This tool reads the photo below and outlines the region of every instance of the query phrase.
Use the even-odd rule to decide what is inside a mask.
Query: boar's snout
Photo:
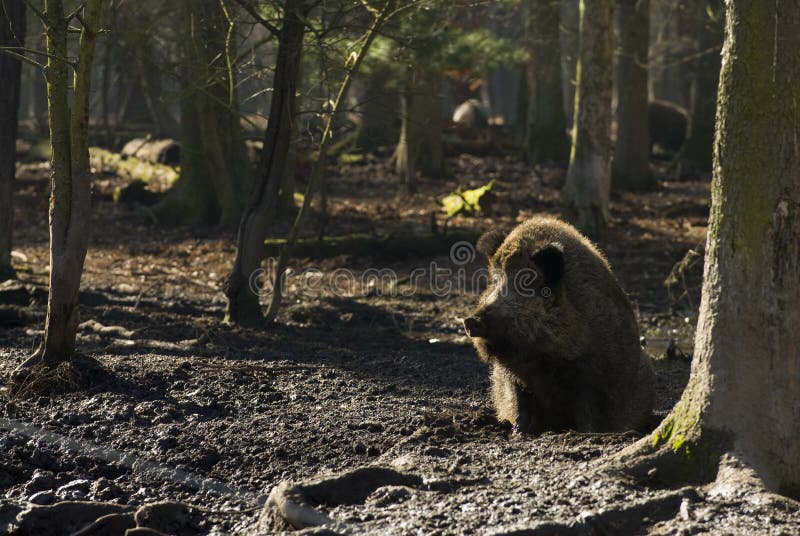
[[[473,316],[463,320],[463,322],[465,331],[468,336],[472,338],[479,337],[483,337],[485,338],[489,331],[487,324],[485,319],[479,316]]]

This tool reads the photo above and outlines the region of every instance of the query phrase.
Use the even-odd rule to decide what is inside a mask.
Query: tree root
[[[668,492],[658,497],[640,501],[623,508],[607,510],[593,514],[582,516],[578,521],[567,523],[556,523],[548,522],[532,528],[506,532],[505,535],[524,536],[602,536],[614,534],[631,534],[640,532],[644,523],[649,524],[669,519],[677,515],[683,502],[700,500],[700,496],[694,487],[686,487],[674,491]]]
[[[95,384],[107,378],[110,374],[101,363],[93,358],[80,354],[73,355],[70,359],[54,364],[45,363],[41,355],[37,353],[15,369],[7,383],[10,398],[27,399],[59,393],[78,391]]]
[[[282,482],[272,490],[259,520],[259,527],[264,531],[294,529],[323,525],[334,527],[341,525],[333,519],[316,509],[316,505],[332,506],[363,503],[374,492],[379,488],[387,486],[399,486],[420,487],[424,484],[422,478],[416,475],[402,473],[389,468],[373,466],[361,468],[335,476],[312,479],[298,484],[286,481]]]

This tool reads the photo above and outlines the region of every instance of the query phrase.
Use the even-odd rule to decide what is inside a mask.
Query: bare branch
[[[46,27],[46,18],[44,13],[35,6],[31,0],[23,0],[27,6],[35,15]]]
[[[45,52],[27,48],[25,47],[8,47],[4,46],[0,47],[0,51],[10,54],[12,52],[16,53],[15,57],[20,56],[25,57],[20,53],[26,53],[39,55],[54,59],[54,60],[63,62],[74,68],[75,66],[75,61]],[[42,65],[37,63],[37,65]]]
[[[17,47],[0,47],[0,52],[14,58],[32,65],[41,69],[45,68],[46,66],[13,50],[13,49]]]
[[[246,11],[260,24],[264,27],[272,34],[277,37],[280,35],[280,30],[267,20],[262,17],[246,0],[235,0],[237,4],[239,4]]]
[[[86,26],[85,22],[80,14],[82,10],[83,10],[85,6],[85,2],[81,2],[79,6],[72,12],[67,15],[66,18],[67,23],[71,22],[72,18],[77,18],[85,28]]]

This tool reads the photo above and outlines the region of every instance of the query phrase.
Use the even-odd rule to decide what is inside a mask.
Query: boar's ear
[[[531,255],[531,259],[541,271],[543,276],[545,285],[551,286],[556,284],[562,277],[565,270],[564,253],[563,246],[558,243],[552,243],[542,248]]]
[[[483,234],[478,240],[476,244],[476,250],[482,254],[488,259],[491,258],[506,238],[506,233],[499,229],[493,229]]]

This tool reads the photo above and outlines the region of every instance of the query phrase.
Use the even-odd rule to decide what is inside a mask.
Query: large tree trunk
[[[4,207],[0,213],[0,281],[13,277],[14,271],[11,265],[12,234],[13,224],[13,195],[15,171],[15,149],[17,135],[21,80],[21,61],[0,52],[0,80],[3,80],[3,90],[0,94],[0,207]],[[23,0],[7,0],[4,4],[5,16],[0,21],[0,46],[13,47],[25,47],[25,6]]]
[[[259,303],[259,297],[251,283],[251,278],[257,276],[264,256],[264,239],[277,211],[281,177],[285,172],[290,145],[293,119],[305,28],[304,20],[309,7],[305,0],[288,0],[285,5],[276,62],[268,125],[265,135],[263,151],[258,167],[254,189],[250,196],[251,200],[243,215],[239,226],[235,262],[226,287],[227,307],[225,321],[255,326],[264,324],[264,318]]]
[[[617,9],[620,39],[617,65],[617,132],[612,171],[614,189],[641,191],[652,189],[657,184],[649,168],[650,145],[648,129],[648,59],[649,37],[649,0],[617,0]]]
[[[531,63],[526,69],[528,97],[526,103],[526,130],[524,150],[525,159],[530,165],[548,161],[567,161],[569,154],[569,140],[567,136],[563,100],[561,68],[561,58],[559,52],[559,3],[551,0],[526,0],[525,9],[525,43],[531,57]]]
[[[659,477],[707,481],[715,478],[721,454],[729,453],[751,467],[769,489],[797,497],[800,492],[800,274],[800,108],[795,98],[800,72],[800,11],[792,4],[745,0],[729,0],[720,89],[712,188],[712,205],[707,242],[703,291],[690,381],[679,403],[651,436],[641,441],[622,456],[635,467],[657,466]]]
[[[716,96],[719,79],[721,62],[719,52],[722,45],[724,29],[724,11],[721,0],[703,0],[698,3],[696,11],[697,23],[697,57],[693,63],[693,78],[691,86],[689,114],[690,116],[687,136],[682,155],[684,164],[703,171],[711,171],[716,106]]]
[[[78,321],[78,294],[89,237],[90,223],[90,174],[88,144],[88,117],[92,61],[98,32],[102,0],[88,0],[85,5],[82,18],[86,25],[81,32],[77,66],[74,73],[73,94],[70,108],[69,81],[71,69],[61,58],[67,57],[68,24],[61,0],[45,0],[46,30],[48,107],[52,156],[51,164],[50,233],[50,281],[44,340],[39,350],[17,369],[21,372],[38,363],[51,366],[69,359],[73,355]]]
[[[612,74],[612,63],[611,0],[581,0],[580,11],[580,50],[577,71],[578,75],[573,128],[573,143],[564,194],[566,216],[585,234],[596,237],[604,230],[607,224],[609,207],[611,142],[610,137]]]
[[[228,22],[218,0],[205,0],[200,10],[195,0],[187,0],[184,5],[183,56],[184,68],[181,107],[181,177],[167,196],[154,210],[162,221],[176,223],[221,225],[226,228],[235,228],[239,222],[243,203],[244,193],[251,183],[250,166],[242,134],[235,95],[231,96],[231,88],[236,86],[232,71],[227,70],[225,59],[233,52],[227,49]]]

